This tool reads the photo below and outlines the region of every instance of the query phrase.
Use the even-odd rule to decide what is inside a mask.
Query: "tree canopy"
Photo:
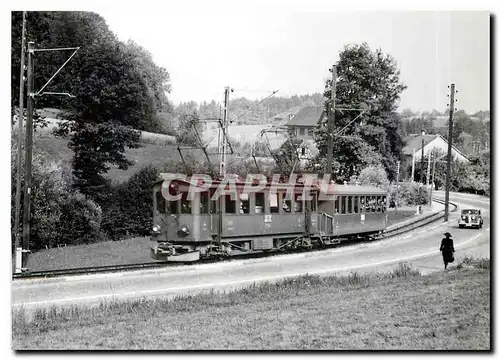
[[[336,108],[334,134],[340,130],[359,115],[360,111],[342,111],[340,108],[363,109],[364,113],[359,119],[347,127],[342,135],[347,137],[335,136],[333,157],[338,165],[335,174],[338,180],[347,180],[368,164],[367,160],[374,157],[378,159],[385,169],[390,179],[395,178],[396,161],[400,158],[403,145],[402,139],[398,130],[399,122],[399,117],[396,111],[400,95],[407,87],[400,82],[400,74],[395,61],[390,55],[383,54],[381,50],[372,51],[365,42],[364,44],[346,46],[340,54],[340,59],[337,65]],[[316,134],[320,158],[325,158],[327,153],[327,116]],[[328,81],[323,97],[330,100],[331,92],[331,85]]]
[[[80,47],[79,51],[46,88],[45,91],[71,93],[73,98],[50,96],[37,97],[35,107],[54,107],[62,110],[65,121],[58,134],[70,137],[69,147],[74,151],[73,170],[75,185],[88,195],[90,188],[100,187],[104,182],[103,176],[112,164],[116,164],[125,170],[130,163],[124,156],[125,148],[138,146],[139,135],[137,131],[165,132],[165,113],[173,113],[173,108],[165,94],[170,91],[168,71],[154,63],[151,54],[134,42],[125,43],[118,41],[101,16],[91,12],[27,12],[26,40],[35,42],[35,48],[55,48]],[[35,91],[39,89],[71,55],[71,51],[35,52]],[[16,107],[19,88],[19,79],[22,12],[12,12],[12,81],[11,104]]]

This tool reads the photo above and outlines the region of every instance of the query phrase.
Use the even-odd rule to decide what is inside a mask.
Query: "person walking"
[[[452,254],[456,251],[454,250],[453,241],[449,232],[446,232],[445,234],[444,232],[445,238],[443,238],[441,243],[440,250],[442,253],[443,260],[445,269],[447,269],[447,267],[448,263],[452,263],[454,260],[454,254]]]

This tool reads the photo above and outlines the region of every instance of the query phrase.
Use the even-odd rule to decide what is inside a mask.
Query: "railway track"
[[[109,273],[167,267],[183,265],[185,266],[227,261],[232,261],[260,257],[275,256],[281,254],[280,252],[271,252],[262,254],[241,255],[236,258],[224,260],[211,259],[207,260],[201,260],[194,263],[179,263],[153,262],[123,265],[115,265],[85,268],[77,268],[57,270],[29,272],[18,274],[13,274],[13,279],[34,279],[53,278],[63,276],[96,274],[99,273]],[[390,238],[429,224],[445,217],[443,211],[438,213],[429,215],[411,222],[401,224],[401,226],[395,226],[384,233],[374,241],[386,239]],[[320,251],[323,249],[316,249],[312,250],[304,250],[290,251],[286,253],[293,253],[309,251]],[[450,212],[456,211],[457,205],[450,202],[450,206],[453,208]],[[432,199],[436,202],[444,205],[445,201],[439,199]],[[344,244],[344,246],[356,243],[351,241],[349,244]]]

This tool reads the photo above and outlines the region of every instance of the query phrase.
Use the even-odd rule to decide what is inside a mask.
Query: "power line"
[[[271,94],[265,98],[261,100],[256,104],[252,106],[248,109],[238,116],[229,121],[231,122],[229,123],[233,123],[234,121],[250,111],[254,108],[259,105],[263,102],[276,94],[279,90],[276,90],[271,93],[273,94]]]

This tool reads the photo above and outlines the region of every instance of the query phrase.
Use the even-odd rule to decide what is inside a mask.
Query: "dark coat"
[[[451,238],[447,237],[448,238],[443,238],[441,243],[440,250],[441,251],[442,251],[443,260],[447,262],[452,262],[454,258],[453,253],[455,252],[453,244],[453,240]]]

